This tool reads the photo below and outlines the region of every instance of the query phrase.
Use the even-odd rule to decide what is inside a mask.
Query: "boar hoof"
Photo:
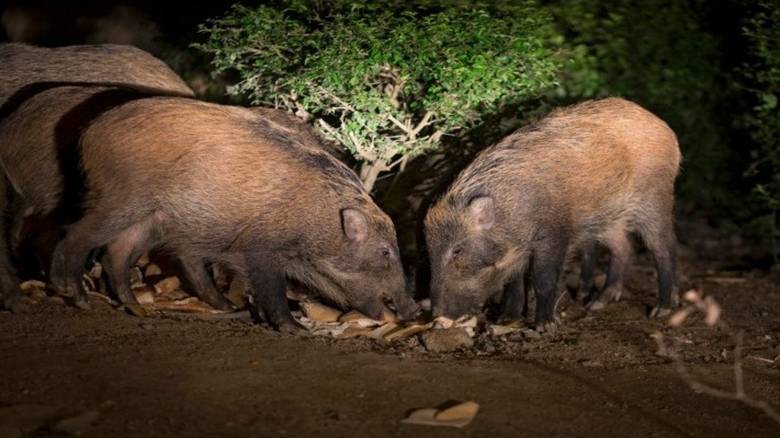
[[[289,321],[285,321],[274,324],[276,330],[282,333],[286,334],[305,335],[309,333],[307,329],[295,321],[291,320]]]
[[[76,307],[82,310],[90,310],[91,306],[87,297],[81,294],[75,294],[71,300],[71,304]]]
[[[650,315],[650,318],[663,318],[668,317],[671,313],[672,309],[668,308],[656,306],[651,310],[649,317]]]
[[[548,321],[550,322],[538,323],[536,324],[535,329],[538,333],[542,334],[542,333],[546,334],[553,335],[557,332],[558,328],[558,323],[553,321]]]

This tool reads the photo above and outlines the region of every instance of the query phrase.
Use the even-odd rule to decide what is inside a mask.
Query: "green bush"
[[[725,117],[722,104],[732,91],[729,77],[724,72],[720,40],[705,27],[708,4],[699,0],[556,0],[546,4],[554,16],[559,35],[559,43],[565,50],[569,61],[564,65],[555,97],[566,103],[579,100],[610,95],[622,96],[640,103],[664,119],[677,133],[684,158],[682,174],[679,183],[679,194],[688,208],[720,209],[741,203],[745,193],[737,186],[742,172],[733,165],[738,161],[728,137],[731,120]]]
[[[213,65],[217,72],[234,71],[241,80],[228,89],[230,93],[247,96],[253,104],[273,105],[312,119],[323,134],[344,146],[361,164],[360,175],[369,191],[373,186],[379,173],[399,166],[402,171],[408,159],[440,147],[443,136],[456,135],[479,124],[483,118],[506,107],[538,96],[554,84],[558,65],[555,58],[545,45],[549,35],[549,17],[533,3],[525,2],[499,7],[469,7],[439,2],[408,3],[334,0],[325,2],[298,0],[251,8],[235,4],[224,17],[211,20],[200,28],[208,40],[195,46],[214,56]]]
[[[760,202],[764,211],[757,219],[766,233],[770,235],[775,262],[778,262],[779,249],[778,214],[780,207],[780,106],[778,100],[780,96],[780,24],[780,5],[770,1],[762,1],[753,4],[753,13],[746,21],[743,31],[749,42],[749,60],[743,70],[745,87],[753,97],[752,111],[745,116],[745,120],[755,144],[751,154],[753,162],[746,174],[757,182],[753,197]]]

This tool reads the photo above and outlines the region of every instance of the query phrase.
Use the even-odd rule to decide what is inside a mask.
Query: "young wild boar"
[[[3,307],[12,308],[18,297],[18,279],[15,274],[11,255],[18,252],[23,226],[32,222],[38,224],[37,234],[47,231],[58,241],[56,230],[79,219],[81,199],[84,191],[84,179],[79,165],[80,157],[78,142],[83,130],[89,122],[108,109],[145,96],[129,90],[96,86],[62,86],[42,91],[21,103],[18,109],[0,122],[0,157],[5,179],[12,189],[6,191],[10,201],[6,200],[7,210],[0,220],[0,227],[4,232],[0,241],[0,256],[8,260],[0,268],[0,295]],[[216,291],[202,265],[189,265],[185,259],[182,263],[183,272],[195,289],[197,295],[216,308],[229,309],[230,303]],[[122,303],[135,303],[136,299],[130,288],[129,277],[120,277],[130,266],[113,266],[116,249],[110,244],[102,261],[115,293]],[[131,266],[147,248],[136,247],[129,261]]]
[[[117,256],[139,246],[163,247],[196,262],[214,262],[229,266],[238,274],[251,279],[253,303],[272,325],[286,331],[298,328],[286,305],[286,278],[293,278],[311,286],[336,303],[353,306],[376,318],[383,308],[383,297],[392,297],[403,316],[414,307],[405,294],[405,280],[400,261],[394,227],[388,216],[375,205],[353,172],[312,142],[312,137],[275,119],[258,117],[258,111],[176,98],[151,98],[131,102],[102,114],[85,132],[81,141],[83,167],[87,179],[86,210],[84,217],[72,227],[54,252],[52,267],[53,283],[62,290],[84,297],[80,279],[85,258],[91,249],[106,244],[115,246]]]
[[[586,102],[554,111],[545,118],[521,129],[478,155],[429,211],[425,220],[425,233],[432,269],[431,296],[435,314],[453,316],[478,311],[491,296],[504,291],[504,319],[521,319],[525,300],[525,276],[527,269],[536,293],[536,330],[551,331],[556,328],[554,313],[557,283],[568,247],[588,247],[597,242],[609,249],[611,258],[605,287],[590,300],[596,309],[610,298],[619,296],[622,288],[623,273],[632,251],[628,233],[638,233],[655,258],[659,289],[658,304],[652,314],[668,314],[672,301],[672,291],[675,272],[675,239],[673,223],[674,182],[678,173],[680,154],[675,134],[663,121],[634,103],[616,98]],[[581,285],[592,286],[592,269],[586,260]]]
[[[20,101],[33,94],[42,87],[50,87],[57,84],[96,84],[122,86],[132,88],[152,94],[159,94],[192,97],[195,93],[165,63],[142,50],[131,46],[106,44],[102,45],[82,45],[53,48],[43,48],[17,43],[0,44],[0,105],[3,115],[9,113],[9,109],[3,108],[7,101]]]

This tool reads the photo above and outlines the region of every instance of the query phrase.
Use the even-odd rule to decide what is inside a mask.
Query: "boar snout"
[[[359,311],[368,317],[375,320],[382,320],[383,316],[384,308],[384,302],[378,298],[367,301],[356,303],[354,307]]]
[[[404,289],[395,294],[393,300],[400,320],[405,321],[413,319],[421,308],[414,300],[411,295]]]

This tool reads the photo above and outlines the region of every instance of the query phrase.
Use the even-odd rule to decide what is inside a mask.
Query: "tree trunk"
[[[374,186],[378,176],[380,172],[386,169],[386,163],[383,161],[378,161],[373,163],[364,162],[361,167],[360,176],[364,187],[366,191],[371,192]]]

